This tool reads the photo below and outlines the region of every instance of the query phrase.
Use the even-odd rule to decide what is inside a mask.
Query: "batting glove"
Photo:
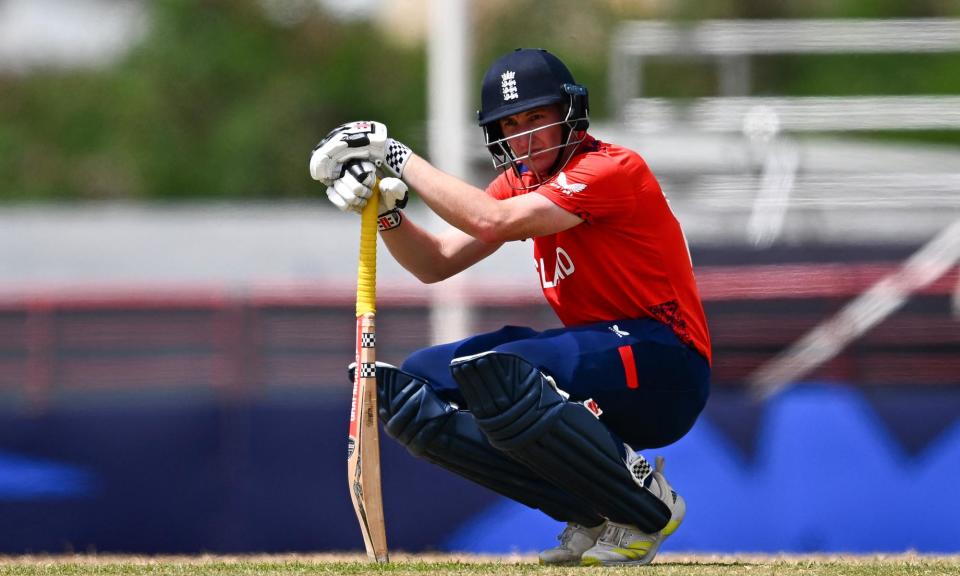
[[[360,163],[362,172],[366,177],[361,181],[350,171],[346,171],[343,176],[335,180],[327,189],[327,195],[330,201],[342,211],[362,212],[372,194],[372,189],[376,176],[374,165],[369,162],[365,161]],[[389,212],[395,212],[406,205],[408,197],[408,187],[403,181],[392,177],[380,179],[379,187],[380,193],[379,209],[381,218]]]
[[[329,186],[345,174],[344,165],[351,160],[367,160],[372,162],[378,167],[386,167],[394,176],[402,177],[403,170],[412,153],[408,147],[396,140],[387,137],[387,129],[384,124],[371,121],[359,121],[341,125],[330,132],[312,151],[310,162],[310,172],[313,179],[320,181]]]
[[[374,164],[368,161],[359,162],[363,177],[363,181],[359,181],[353,172],[344,170],[342,175],[328,184],[326,192],[328,198],[340,211],[360,213],[363,209],[372,193],[372,187],[376,179],[376,170]]]
[[[408,198],[408,187],[403,181],[397,178],[388,177],[381,179],[379,187],[381,196],[380,211],[378,218],[378,231],[383,231],[395,228],[402,222],[403,215],[400,209],[406,206]]]

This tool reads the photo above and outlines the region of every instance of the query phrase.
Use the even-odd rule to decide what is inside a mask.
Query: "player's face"
[[[563,118],[561,107],[557,105],[549,105],[519,113],[499,120],[500,126],[514,155],[530,168],[544,176],[556,160],[561,151],[562,127],[560,123]]]

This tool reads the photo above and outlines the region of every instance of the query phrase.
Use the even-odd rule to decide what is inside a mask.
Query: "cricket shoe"
[[[604,523],[592,528],[570,522],[564,529],[557,538],[561,543],[557,546],[539,553],[539,564],[544,565],[576,565],[580,563],[582,554],[595,545],[600,534],[603,530]]]
[[[587,566],[647,565],[653,560],[664,540],[675,532],[685,517],[686,507],[684,499],[673,490],[663,475],[664,459],[657,456],[655,469],[650,473],[649,465],[643,457],[633,453],[628,447],[628,467],[638,481],[666,504],[671,512],[671,518],[663,529],[652,534],[644,533],[634,526],[608,521],[596,544],[582,555],[581,564]],[[650,476],[650,483],[646,484],[646,476]]]

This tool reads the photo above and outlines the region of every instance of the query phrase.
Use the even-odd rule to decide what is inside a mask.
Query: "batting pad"
[[[492,447],[471,413],[459,410],[444,400],[424,381],[391,366],[377,363],[379,415],[387,435],[404,445],[410,453],[526,505],[540,510],[557,520],[596,527],[604,519],[579,499],[555,486],[533,471],[504,453]]]
[[[491,444],[577,497],[586,505],[611,521],[632,525],[647,533],[653,533],[665,527],[672,514],[665,503],[635,482],[619,452],[617,443],[603,424],[581,404],[567,402],[536,368],[517,355],[491,352],[454,360],[451,364],[452,374],[472,411],[476,422]]]

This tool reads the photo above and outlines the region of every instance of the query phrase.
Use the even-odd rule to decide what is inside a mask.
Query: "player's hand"
[[[397,176],[402,176],[403,169],[412,152],[407,146],[387,136],[387,129],[384,124],[371,121],[359,121],[341,125],[330,132],[312,151],[310,162],[310,172],[313,179],[320,181],[329,186],[336,180],[345,175],[344,165],[351,160],[369,160],[379,167],[384,166]]]
[[[380,202],[379,209],[380,215],[393,210],[404,208],[408,200],[408,187],[400,178],[387,177],[380,180],[379,188],[380,192]]]
[[[362,181],[358,180],[356,175],[351,171],[346,171],[342,177],[337,179],[327,189],[327,195],[331,202],[341,210],[359,213],[363,210],[372,194],[372,189],[376,175],[373,163],[365,161],[360,163],[361,172],[367,176]],[[380,195],[379,211],[380,215],[404,207],[408,198],[408,187],[403,181],[392,177],[380,179],[379,187]]]
[[[360,161],[358,171],[343,170],[342,175],[329,183],[326,190],[327,198],[339,209],[345,212],[349,211],[359,214],[363,209],[372,194],[372,188],[376,180],[376,167],[371,161]],[[356,173],[360,173],[363,181],[359,180]]]

